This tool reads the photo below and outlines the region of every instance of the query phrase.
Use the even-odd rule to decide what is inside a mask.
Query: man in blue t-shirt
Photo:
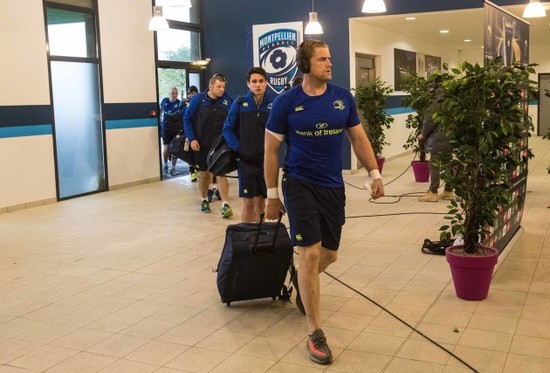
[[[321,327],[319,274],[337,259],[337,251],[340,242],[342,227],[345,222],[345,192],[342,174],[343,162],[342,148],[344,132],[348,136],[357,157],[369,172],[372,179],[371,196],[376,199],[384,195],[383,185],[372,147],[360,123],[354,99],[349,91],[328,83],[332,78],[330,50],[327,44],[318,40],[307,40],[300,44],[297,55],[298,68],[303,74],[303,83],[285,92],[275,99],[266,127],[265,148],[265,176],[267,187],[266,219],[276,219],[281,211],[288,213],[292,241],[298,252],[298,264],[297,279],[294,283],[297,290],[296,303],[301,312],[306,314],[309,334],[306,346],[311,360],[320,364],[332,363],[332,354]],[[284,208],[278,194],[279,149],[283,140],[288,144],[283,171],[282,187],[285,204]]]

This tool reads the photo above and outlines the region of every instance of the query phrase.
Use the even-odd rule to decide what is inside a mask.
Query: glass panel
[[[64,4],[77,6],[87,8],[93,9],[94,8],[93,4],[93,0],[53,0],[47,2],[51,2]]]
[[[59,183],[59,197],[63,198],[106,189],[105,166],[103,143],[103,135],[101,105],[101,99],[99,89],[99,69],[97,64],[74,62],[62,62],[52,61],[51,65],[55,128],[58,179]]]
[[[182,30],[170,29],[157,31],[158,56],[158,60],[171,61],[190,62],[200,60],[200,37],[198,32],[186,31]]]
[[[193,85],[197,87],[199,92],[201,92],[202,91],[200,82],[201,80],[201,74],[199,73],[189,73],[189,86]]]
[[[197,0],[156,0],[154,5],[163,6],[163,16],[167,19],[190,23],[199,23],[198,15],[198,11]],[[191,7],[188,5],[191,4]]]
[[[52,8],[47,8],[47,15],[49,46],[50,56],[84,57],[93,58],[97,57],[94,17],[92,14],[88,14]]]
[[[185,98],[187,88],[186,81],[186,70],[182,69],[178,69],[158,68],[158,80],[159,94],[158,96],[161,100],[165,97],[169,97],[169,94],[172,87],[176,87],[178,90],[178,98],[182,101],[182,97]]]

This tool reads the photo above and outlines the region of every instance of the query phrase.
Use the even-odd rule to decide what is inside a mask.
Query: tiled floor
[[[322,318],[336,360],[329,366],[319,366],[309,361],[305,349],[306,319],[290,304],[268,300],[234,303],[230,308],[220,302],[212,269],[216,267],[227,223],[237,223],[240,210],[234,179],[231,183],[235,216],[228,221],[219,216],[220,201],[212,203],[213,214],[200,213],[197,186],[187,176],[0,215],[0,372],[321,372],[471,372],[467,366],[366,299],[326,275],[322,275]],[[424,237],[437,238],[442,216],[415,212],[445,212],[445,202],[427,204],[410,197],[383,199],[394,204],[370,204],[365,192],[348,187],[347,216],[368,215],[347,220],[339,261],[329,268],[329,273],[371,298],[480,372],[550,372],[550,176],[545,171],[550,162],[550,143],[535,137],[531,142],[536,155],[530,165],[529,188],[521,236],[502,254],[488,298],[482,302],[460,301],[455,295],[445,257],[424,255],[419,250]],[[385,188],[389,196],[426,190],[426,184],[415,183],[410,170]],[[386,184],[400,174],[410,159],[405,157],[388,161],[383,169]],[[362,185],[363,175],[346,175],[348,183]]]

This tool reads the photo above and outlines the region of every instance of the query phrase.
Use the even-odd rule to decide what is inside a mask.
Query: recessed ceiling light
[[[405,19],[409,21],[411,20],[415,20],[417,18],[415,17],[406,17]]]
[[[443,34],[445,34],[449,33],[449,30],[440,30],[439,32]]]
[[[471,39],[464,39],[464,42],[471,42]]]

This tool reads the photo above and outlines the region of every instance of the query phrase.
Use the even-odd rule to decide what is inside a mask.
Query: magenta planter
[[[495,248],[483,246],[485,249],[491,251],[491,254],[487,256],[466,256],[453,252],[463,248],[460,246],[451,246],[446,249],[446,259],[450,266],[453,280],[457,297],[466,300],[482,300],[487,297],[490,285],[492,279],[493,269],[498,260],[499,251]]]
[[[376,160],[379,172],[380,172],[381,175],[385,159],[384,157],[377,157]]]
[[[429,162],[427,161],[412,161],[411,164],[416,182],[428,182],[430,173],[429,166]]]

